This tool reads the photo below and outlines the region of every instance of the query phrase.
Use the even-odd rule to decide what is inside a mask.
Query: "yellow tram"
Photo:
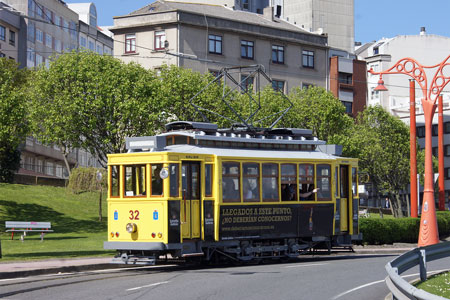
[[[249,132],[243,128],[219,129],[215,124],[207,123],[178,121],[166,125],[167,132],[156,136],[128,138],[126,142],[128,153],[108,155],[109,190],[108,195],[108,241],[104,243],[104,248],[117,250],[116,262],[153,264],[160,255],[170,254],[174,257],[202,256],[207,261],[217,256],[243,261],[255,259],[293,257],[306,250],[325,245],[328,249],[339,246],[350,246],[354,240],[361,240],[358,225],[357,160],[326,153],[327,145],[313,136],[310,130],[300,129],[271,129]]]

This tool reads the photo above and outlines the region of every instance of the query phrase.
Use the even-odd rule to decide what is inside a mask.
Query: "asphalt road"
[[[23,278],[0,280],[0,299],[146,299],[234,299],[258,300],[269,299],[330,299],[334,300],[371,299],[383,299],[389,292],[384,282],[386,275],[384,265],[396,257],[392,255],[373,256],[361,255],[346,255],[331,257],[311,258],[305,257],[286,263],[282,263],[236,266],[205,267],[167,266],[160,268],[151,267],[113,270],[104,270],[65,274],[45,275]],[[450,258],[428,264],[429,271],[450,267]],[[405,279],[411,280],[419,276],[413,274]],[[417,268],[408,273],[418,273]]]

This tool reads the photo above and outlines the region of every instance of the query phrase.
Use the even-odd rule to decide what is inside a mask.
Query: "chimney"
[[[420,30],[420,34],[421,36],[426,34],[426,32],[425,27],[421,27]]]
[[[263,14],[264,18],[265,18],[271,21],[274,21],[274,7],[272,6],[268,6],[263,9]]]

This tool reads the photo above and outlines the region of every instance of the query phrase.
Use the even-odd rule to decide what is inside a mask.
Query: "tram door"
[[[343,231],[348,231],[349,229],[349,212],[348,214],[349,206],[349,171],[349,167],[345,165],[341,165],[340,168],[340,202],[341,200],[340,207],[340,230]]]
[[[200,162],[182,162],[182,201],[181,205],[182,237],[186,239],[195,238],[200,238],[201,211],[200,202]]]

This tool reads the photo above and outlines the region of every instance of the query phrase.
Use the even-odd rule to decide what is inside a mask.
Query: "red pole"
[[[444,133],[443,124],[443,96],[439,94],[438,101],[438,148],[439,178],[439,210],[444,212],[445,208],[445,191],[444,170],[444,152],[443,137]]]
[[[411,194],[410,201],[411,217],[416,218],[418,217],[417,178],[417,173],[416,150],[416,125],[415,102],[415,81],[410,79],[410,196]]]
[[[434,181],[432,158],[432,122],[437,106],[433,101],[426,99],[422,99],[422,106],[424,111],[425,125],[425,175],[424,194],[422,208],[422,213],[421,217],[418,244],[419,247],[437,244],[439,240],[434,193],[434,189],[433,185]]]

